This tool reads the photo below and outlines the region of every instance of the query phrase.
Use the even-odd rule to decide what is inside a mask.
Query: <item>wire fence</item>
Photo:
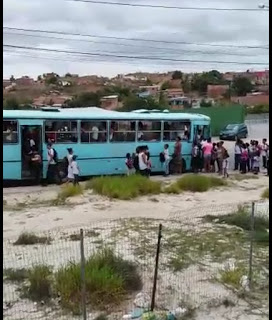
[[[3,290],[3,313],[5,319],[95,319],[99,314],[106,313],[109,319],[120,319],[125,315],[130,318],[136,307],[151,309],[152,299],[154,295],[154,310],[189,312],[193,310],[202,311],[232,302],[237,313],[244,313],[239,302],[243,297],[247,307],[263,316],[268,315],[268,287],[269,279],[268,232],[269,206],[267,202],[248,204],[248,207],[226,206],[195,207],[185,212],[175,212],[166,220],[136,218],[98,222],[80,229],[76,228],[65,230],[57,229],[45,234],[36,234],[36,239],[31,235],[4,241],[3,264],[4,281]],[[111,249],[115,256],[121,257],[137,268],[137,274],[141,276],[142,287],[137,287],[135,278],[129,281],[135,287],[122,294],[121,299],[114,303],[104,304],[105,298],[115,287],[110,287],[111,279],[106,277],[99,283],[106,287],[106,291],[101,291],[92,284],[91,280],[94,265],[90,271],[90,258],[106,249]],[[63,271],[68,270],[75,270],[65,277]],[[157,270],[157,281],[153,282]],[[119,270],[123,263],[118,261]],[[67,305],[75,307],[77,302],[78,308],[71,308]],[[98,290],[98,297],[93,295]],[[73,287],[77,284],[78,291]],[[158,238],[161,242],[158,248]],[[217,317],[221,319],[218,312]]]

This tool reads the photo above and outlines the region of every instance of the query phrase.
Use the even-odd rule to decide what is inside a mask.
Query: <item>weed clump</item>
[[[136,174],[131,176],[101,177],[95,178],[91,180],[86,184],[86,188],[91,188],[97,193],[106,196],[110,198],[114,198],[124,200],[128,200],[134,198],[138,196],[159,194],[161,191],[161,186],[160,182],[154,181],[142,176]]]
[[[51,296],[52,284],[53,279],[52,278],[52,274],[51,270],[48,266],[44,265],[38,265],[30,269],[28,273],[28,277],[29,285],[24,288],[24,296],[32,300],[37,301],[45,300],[50,298]]]
[[[46,236],[39,236],[33,233],[25,232],[21,233],[18,238],[13,244],[16,245],[27,245],[44,244],[50,244],[52,240],[50,237]]]
[[[221,271],[220,276],[221,279],[220,279],[222,283],[229,285],[237,289],[239,289],[242,276],[246,274],[246,270],[244,268],[240,267],[236,267],[235,269],[231,270],[227,270]]]
[[[103,249],[103,250],[90,257],[86,262],[85,267],[86,291],[87,303],[91,304],[93,308],[101,308],[113,304],[117,304],[121,302],[124,295],[132,291],[141,289],[142,285],[141,279],[137,271],[137,267],[131,262],[124,260],[122,257],[114,255],[112,251],[108,249]],[[70,263],[69,265],[60,269],[56,274],[56,292],[60,293],[62,306],[77,313],[80,311],[81,295],[81,269],[80,264]]]
[[[269,188],[268,188],[264,190],[261,196],[263,199],[269,199]]]
[[[8,268],[3,270],[3,275],[6,280],[16,282],[22,282],[26,280],[28,278],[29,270],[23,268],[19,269]]]
[[[83,189],[80,185],[76,185],[70,184],[63,187],[58,195],[56,202],[60,202],[60,203],[64,201],[68,198],[76,196],[83,194]]]

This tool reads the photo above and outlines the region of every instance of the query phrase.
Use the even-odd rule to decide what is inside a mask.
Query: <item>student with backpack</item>
[[[133,160],[130,153],[127,153],[126,156],[125,165],[126,163],[127,171],[127,175],[129,176],[133,174],[134,172]]]
[[[61,180],[60,175],[58,169],[58,156],[56,150],[53,148],[51,143],[48,143],[47,146],[47,179],[46,177],[47,183],[53,183],[55,182],[60,183]]]

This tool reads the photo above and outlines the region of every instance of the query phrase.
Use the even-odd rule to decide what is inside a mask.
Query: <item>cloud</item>
[[[3,16],[4,26],[32,29],[41,29],[120,37],[152,39],[163,41],[176,41],[231,45],[268,45],[269,26],[268,13],[262,12],[189,11],[145,8],[112,6],[55,0],[26,0],[22,1],[14,0],[4,0],[3,7],[4,11]],[[249,62],[268,63],[268,50],[237,48],[224,48],[204,46],[159,43],[136,41],[113,40],[94,38],[62,36],[66,39],[55,39],[49,37],[62,37],[55,35],[36,34],[27,37],[25,32],[13,32],[4,30],[4,44],[10,44],[22,46],[104,54],[153,57],[153,60],[144,60],[107,57],[71,55],[63,53],[54,53],[4,48],[4,76],[28,74],[34,76],[47,72],[54,71],[61,74],[68,72],[83,74],[90,74],[95,73],[101,75],[112,76],[116,74],[137,71],[165,71],[175,69],[180,69],[184,71],[201,71],[215,68],[223,71],[228,70],[241,70],[248,69],[250,65],[223,64],[207,62],[203,63],[167,62],[155,60],[158,58],[184,59]],[[255,0],[244,0],[223,2],[219,0],[207,0],[204,5],[208,7],[249,7],[254,8],[258,5]],[[180,6],[180,0],[151,0],[147,2],[143,0],[133,0],[134,3],[166,4]],[[192,6],[192,1],[184,0],[182,6]],[[195,0],[193,6],[203,6],[203,1]],[[256,69],[262,69],[266,66],[253,66]]]

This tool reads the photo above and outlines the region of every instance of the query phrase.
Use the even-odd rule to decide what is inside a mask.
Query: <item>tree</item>
[[[200,107],[205,107],[203,108],[208,107],[212,107],[212,102],[210,101],[205,101],[205,99],[202,99],[200,103]]]
[[[148,78],[147,79],[145,84],[148,86],[149,86],[153,85],[152,81]]]
[[[165,90],[170,88],[170,82],[169,81],[165,81],[161,86],[161,90]]]
[[[183,77],[183,73],[182,72],[177,70],[178,71],[174,71],[172,75],[172,79],[175,80],[184,78]]]
[[[40,81],[42,80],[42,76],[40,75],[38,75],[37,80]]]
[[[66,72],[65,77],[69,78],[67,77],[71,77],[73,76],[69,73],[67,73]]]
[[[164,108],[160,104],[151,97],[146,98],[142,98],[132,95],[128,97],[124,100],[123,108],[122,106],[121,112],[122,111],[130,111],[142,109],[152,110],[153,109],[157,109],[161,110]]]
[[[182,88],[184,93],[189,93],[191,90],[191,82],[188,75],[185,75],[182,80],[181,82]]]
[[[234,79],[232,88],[236,94],[236,95],[241,96],[245,96],[245,95],[253,90],[253,86],[249,79],[245,77],[238,77]]]
[[[192,89],[193,90],[197,91],[201,94],[205,94],[207,91],[208,84],[209,85],[214,85],[225,84],[226,82],[223,78],[222,74],[219,71],[215,70],[210,70],[212,71],[201,73],[203,74],[196,74],[194,75],[191,83]]]
[[[7,110],[18,110],[19,108],[19,103],[17,99],[12,97],[10,98],[5,99],[3,104],[3,108]]]
[[[99,107],[100,99],[100,95],[97,93],[88,92],[84,92],[75,97],[71,100],[67,102],[67,107],[72,108],[94,107],[93,106]]]
[[[46,84],[50,85],[51,84],[55,85],[56,84],[58,83],[58,78],[54,76],[52,76],[47,79],[46,80]]]
[[[15,77],[12,75],[11,74],[10,80],[11,82],[15,82]]]

